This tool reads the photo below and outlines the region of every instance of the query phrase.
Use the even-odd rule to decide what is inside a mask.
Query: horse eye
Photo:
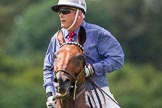
[[[76,66],[80,65],[81,61],[84,60],[84,56],[83,55],[79,55],[75,57],[75,65],[78,65]]]
[[[56,54],[54,52],[53,57],[54,58],[56,58]]]
[[[84,56],[82,55],[80,55],[76,57],[78,60],[84,60]]]
[[[55,62],[57,58],[56,54],[55,53],[53,56],[54,60]]]

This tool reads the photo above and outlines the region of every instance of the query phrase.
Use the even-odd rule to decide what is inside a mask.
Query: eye
[[[84,59],[85,59],[83,55],[79,55],[75,57],[75,65],[77,65],[77,66],[81,64]]]
[[[54,54],[53,57],[54,59],[57,58],[56,54]]]
[[[53,56],[55,62],[57,58],[57,55],[55,54]]]
[[[75,57],[77,58],[76,59],[80,60],[84,60],[85,59],[84,55],[79,55]]]

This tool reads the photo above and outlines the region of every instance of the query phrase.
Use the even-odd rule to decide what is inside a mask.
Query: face
[[[74,20],[76,12],[76,9],[71,7],[60,7],[59,11],[58,12],[60,20],[61,26],[62,27],[66,29],[69,27],[70,27]]]
[[[69,95],[70,90],[73,85],[74,88],[74,83],[76,80],[78,81],[77,84],[85,82],[84,81],[84,73],[83,71],[85,63],[85,59],[83,53],[83,52],[79,46],[70,44],[69,44],[62,46],[54,55],[54,72],[55,76],[54,81],[57,94],[61,97],[64,97]]]

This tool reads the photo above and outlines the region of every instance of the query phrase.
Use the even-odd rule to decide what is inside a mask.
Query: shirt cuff
[[[102,64],[100,63],[96,63],[92,64],[92,65],[95,71],[95,74],[98,76],[100,76],[104,74],[103,69],[104,71]]]
[[[53,96],[55,93],[55,91],[53,86],[47,86],[46,89],[46,94],[50,92],[52,92]]]

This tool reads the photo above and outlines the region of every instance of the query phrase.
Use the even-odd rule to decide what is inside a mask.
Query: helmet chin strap
[[[75,18],[73,22],[70,27],[69,27],[65,30],[70,30],[75,24],[77,20],[79,12],[79,11],[78,7],[75,15]],[[79,5],[81,5],[81,0],[79,0]]]
[[[73,22],[70,27],[65,30],[70,30],[75,24],[77,20],[79,12],[79,9],[77,9],[75,16],[75,18]]]

